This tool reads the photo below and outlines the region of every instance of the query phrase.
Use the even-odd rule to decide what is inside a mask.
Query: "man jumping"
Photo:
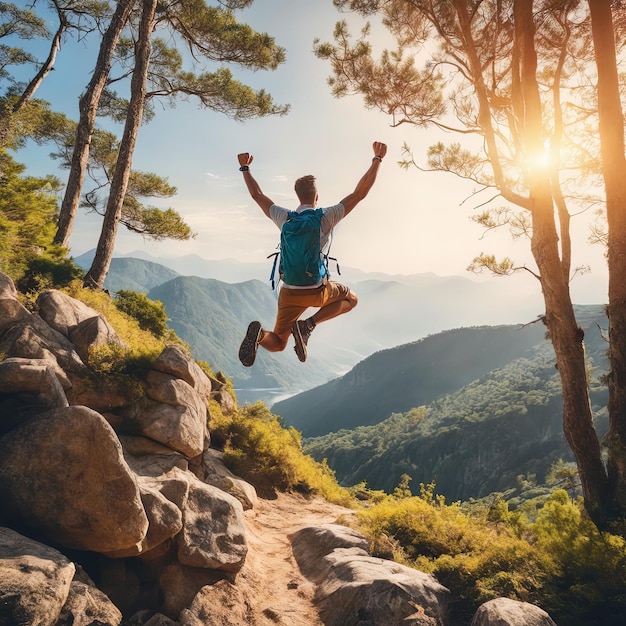
[[[279,293],[277,315],[273,331],[264,330],[258,321],[251,322],[239,350],[239,358],[243,365],[249,367],[253,365],[259,345],[272,353],[285,350],[290,334],[294,336],[296,354],[301,362],[306,361],[308,340],[316,325],[352,310],[357,305],[357,296],[348,287],[328,279],[324,274],[319,281],[312,285],[283,283]],[[366,197],[375,181],[379,167],[387,151],[387,146],[380,142],[373,142],[374,157],[371,164],[352,192],[337,204],[323,209],[320,228],[320,248],[325,249],[334,226],[352,211],[356,205]],[[248,190],[252,198],[260,207],[265,215],[273,221],[280,230],[289,219],[289,210],[277,205],[263,193],[250,171],[253,156],[248,153],[240,153],[237,158]],[[318,196],[315,176],[307,175],[295,181],[295,191],[300,203],[295,213],[317,208]],[[318,308],[317,313],[305,320],[299,320],[300,316],[310,307]]]

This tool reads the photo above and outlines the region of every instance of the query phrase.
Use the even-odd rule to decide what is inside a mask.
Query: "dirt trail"
[[[354,514],[351,510],[330,503],[320,498],[309,499],[291,494],[280,494],[277,500],[259,500],[255,508],[246,512],[249,551],[243,568],[237,578],[237,585],[242,585],[245,591],[249,612],[253,618],[249,623],[259,626],[323,626],[313,604],[314,586],[300,572],[291,550],[289,535],[304,527],[329,523],[341,522]]]

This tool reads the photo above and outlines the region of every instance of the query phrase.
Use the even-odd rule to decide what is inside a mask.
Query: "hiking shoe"
[[[249,325],[245,337],[240,345],[239,354],[239,359],[244,366],[249,367],[253,365],[262,333],[262,327],[260,321],[252,321]]]
[[[292,327],[292,332],[295,342],[295,346],[294,348],[298,357],[301,362],[305,362],[307,357],[307,343],[312,331],[305,320],[297,320]]]

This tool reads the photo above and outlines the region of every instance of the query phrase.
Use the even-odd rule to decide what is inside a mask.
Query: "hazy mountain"
[[[545,338],[545,326],[538,322],[525,326],[476,327],[450,330],[407,344],[375,353],[359,363],[345,375],[330,382],[274,404],[273,410],[306,436],[317,436],[342,428],[354,428],[358,426],[376,424],[395,412],[401,412],[430,403],[443,395],[452,393],[471,382],[517,359],[527,358],[539,349],[552,355],[552,347]],[[606,319],[601,307],[577,307],[579,323],[585,331],[587,355],[597,364],[606,364],[606,345],[597,326],[606,327]]]
[[[110,268],[104,283],[104,288],[112,292],[123,290],[128,290],[146,293],[152,288],[168,281],[178,276],[176,272],[160,264],[151,261],[132,258],[116,257],[112,259]],[[73,259],[77,265],[85,270],[89,269],[93,260],[94,254],[93,250]]]
[[[310,360],[304,366],[295,359],[291,341],[284,353],[269,355],[263,351],[252,369],[242,369],[237,358],[237,349],[250,320],[259,319],[268,329],[274,326],[276,293],[268,286],[269,263],[246,264],[231,260],[208,261],[192,254],[178,259],[163,259],[167,267],[149,258],[114,257],[104,286],[112,292],[123,288],[147,293],[179,276],[175,268],[202,280],[211,275],[212,283],[204,283],[201,298],[196,283],[178,282],[176,295],[168,294],[168,287],[150,296],[163,301],[176,332],[199,351],[201,359],[207,360],[214,368],[232,372],[237,388],[276,387],[276,392],[284,397],[313,387],[347,372],[359,362],[377,351],[403,344],[452,328],[530,322],[543,312],[541,296],[535,282],[522,275],[500,280],[481,281],[459,276],[440,277],[433,274],[401,275],[367,274],[351,268],[344,268],[339,279],[352,286],[359,298],[359,305],[348,315],[339,317],[317,328],[310,342]],[[75,259],[85,269],[91,264],[94,252],[90,251]],[[251,401],[262,398],[269,402],[267,388],[246,396]],[[249,278],[256,273],[263,276],[262,280],[229,281],[242,276]],[[192,289],[195,295],[180,295],[185,288]],[[181,298],[185,306],[178,306]]]
[[[147,297],[163,302],[169,321],[169,326],[182,338],[191,345],[195,358],[206,361],[216,370],[221,370],[234,379],[237,386],[242,385],[250,387],[288,387],[301,390],[300,382],[303,376],[314,384],[328,380],[328,372],[314,357],[301,365],[291,347],[290,352],[273,354],[260,350],[253,368],[243,368],[238,359],[238,349],[249,322],[253,319],[270,320],[274,318],[276,305],[273,293],[257,280],[232,285],[215,280],[181,276],[151,289]]]

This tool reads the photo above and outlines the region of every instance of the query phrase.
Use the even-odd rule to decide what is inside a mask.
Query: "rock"
[[[212,485],[233,496],[239,500],[245,510],[253,509],[258,500],[257,494],[255,488],[247,482],[237,477],[229,471],[224,464],[223,459],[223,452],[210,448],[206,448],[203,454],[203,476],[200,478],[205,482]]]
[[[77,326],[70,331],[69,338],[84,363],[89,363],[90,354],[93,349],[106,345],[113,344],[119,346],[123,346],[122,342],[112,327],[106,319],[99,315],[80,322]]]
[[[363,534],[351,528],[336,524],[325,524],[319,526],[302,528],[290,537],[294,556],[302,573],[309,579],[314,580],[325,577],[327,573],[326,566],[322,561],[323,557],[331,553],[335,548],[346,548],[350,547],[359,548],[364,554],[368,554],[369,542]]]
[[[0,296],[0,331],[19,323],[25,322],[31,319],[33,316],[20,302],[13,298],[3,297]]]
[[[371,626],[386,626],[400,623],[406,626],[440,626],[446,623],[445,619],[449,591],[432,576],[387,560],[369,556],[367,552],[368,543],[364,536],[349,528],[331,524],[318,527],[308,527],[292,534],[292,549],[302,573],[318,585],[315,597],[324,626],[342,626],[346,624],[367,624]]]
[[[222,580],[212,585],[207,585],[201,588],[194,598],[189,609],[185,609],[180,613],[178,620],[181,626],[204,626],[206,622],[204,616],[210,615],[212,626],[225,626],[249,624],[256,624],[249,606],[249,602],[241,588],[227,580]]]
[[[85,371],[85,366],[71,343],[65,336],[51,328],[36,315],[32,315],[26,319],[13,325],[5,331],[0,340],[0,352],[7,357],[17,357],[43,360],[53,367],[65,390],[72,386],[67,373],[74,372],[79,373]]]
[[[71,583],[67,600],[62,610],[58,621],[54,626],[118,626],[122,619],[122,614],[106,595],[95,587],[76,580]]]
[[[322,620],[326,626],[343,626],[347,624],[366,623],[371,626],[387,626],[391,624],[402,624],[406,626],[443,626],[446,622],[447,605],[449,590],[439,584],[433,576],[396,563],[364,554],[359,548],[337,548],[323,559],[329,575],[318,586],[315,596]]]
[[[161,605],[160,612],[175,619],[183,610],[191,605],[197,593],[206,586],[215,584],[227,575],[223,572],[214,570],[184,566],[179,563],[173,563],[165,567],[159,579],[159,592],[163,599]],[[206,621],[200,626],[204,626],[211,621]],[[240,626],[236,622],[232,622],[233,626]],[[196,622],[189,623],[195,626]]]
[[[150,551],[175,536],[182,529],[182,514],[181,509],[164,496],[158,489],[153,487],[138,476],[137,480],[140,491],[142,503],[149,523],[148,530],[144,538],[138,543],[129,548],[108,553],[107,556],[114,558],[129,557],[137,556]]]
[[[178,558],[181,564],[197,567],[236,572],[243,566],[247,552],[246,529],[242,505],[237,499],[210,485],[205,484],[195,478],[190,481],[189,494],[183,510],[183,528],[178,537]]]
[[[100,314],[96,310],[64,293],[57,290],[46,290],[41,293],[37,300],[37,306],[40,317],[52,328],[69,338],[72,331],[80,324],[86,320],[98,317]]]
[[[178,346],[174,345],[169,345],[162,352],[152,365],[154,370],[182,379],[192,387],[200,396],[207,403],[211,392],[211,381],[198,364]]]
[[[19,527],[29,528],[66,547],[99,552],[109,552],[129,548],[143,539],[148,529],[148,522],[135,478],[123,457],[121,446],[113,430],[101,415],[86,407],[68,407],[45,413],[17,427],[0,439],[0,500],[7,515]]]
[[[27,538],[8,528],[0,528],[0,623],[13,626],[54,626],[57,622],[63,606],[67,600],[75,570],[75,566],[56,550]]]
[[[12,357],[0,362],[0,434],[7,432],[16,425],[37,414],[57,408],[68,407],[68,402],[66,396],[53,368],[44,361]]]
[[[207,411],[206,406],[200,397],[189,384],[184,381],[152,370],[147,377],[146,393],[149,399],[144,402],[135,404],[123,413],[135,431],[131,434],[140,434],[182,453],[188,458],[192,458],[202,453],[207,435]]]
[[[0,299],[5,299],[16,298],[17,292],[15,285],[12,279],[8,276],[0,272]]]
[[[238,571],[243,564],[247,551],[247,543],[245,537],[245,523],[242,504],[233,497],[210,485],[204,483],[190,472],[183,471],[178,465],[181,459],[179,455],[167,455],[135,457],[127,453],[129,465],[137,475],[137,479],[142,489],[152,488],[182,511],[182,531],[177,535],[178,547],[178,558],[181,564],[194,567],[216,569],[227,571]],[[147,509],[149,519],[151,512]],[[175,529],[172,525],[170,532]]]
[[[483,604],[477,611],[472,620],[470,626],[556,626],[555,623],[545,611],[535,605],[528,603],[505,598],[497,598]]]

